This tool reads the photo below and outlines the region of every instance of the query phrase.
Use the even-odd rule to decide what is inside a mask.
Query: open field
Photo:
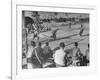
[[[60,42],[64,42],[66,46],[65,49],[70,49],[74,47],[73,44],[75,42],[79,42],[79,46],[83,54],[84,54],[86,49],[87,49],[87,45],[89,42],[89,23],[83,23],[84,27],[83,36],[79,36],[80,28],[81,30],[81,25],[79,24],[72,25],[70,29],[69,26],[58,26],[60,27],[56,26],[58,27],[53,27],[51,26],[52,29],[51,31],[43,32],[39,34],[39,40],[42,44],[43,47],[45,42],[49,42],[49,44],[52,50],[57,47],[58,47]],[[59,29],[56,34],[57,37],[56,40],[55,40],[49,36],[52,36],[52,31],[53,30],[58,28]],[[28,40],[29,42],[33,40],[33,34],[31,34],[28,36]],[[35,38],[34,41],[36,41]]]
[[[80,37],[79,34],[79,32],[81,28],[80,29],[80,24],[72,25],[70,30],[69,27],[70,26],[66,26],[56,27],[60,30],[58,30],[56,36],[58,37],[56,38],[58,39],[54,40],[50,37],[52,34],[52,32],[50,31],[44,32],[39,34],[40,40],[39,41],[43,43],[47,42],[48,40],[51,48],[52,49],[54,49],[56,46],[57,48],[60,42],[64,42],[67,46],[65,47],[70,48],[73,42],[79,42],[79,44],[80,48],[83,44],[83,48],[85,45],[86,47],[89,42],[89,24],[88,23],[84,23],[84,29],[83,36]]]

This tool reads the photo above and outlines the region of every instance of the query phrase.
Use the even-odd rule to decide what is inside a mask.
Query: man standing
[[[65,45],[62,41],[59,46],[60,46],[60,49],[55,52],[54,57],[54,62],[56,63],[56,67],[64,67],[65,65],[65,56],[66,52],[65,54],[64,49]]]
[[[71,50],[73,50],[72,56],[75,57],[79,57],[81,53],[81,51],[79,47],[78,48],[78,43],[76,41],[74,44],[75,47]]]
[[[56,39],[56,34],[59,29],[56,29],[52,31],[52,36],[54,39],[55,41]]]
[[[32,60],[33,56],[33,52],[35,49],[36,44],[34,43],[36,42],[32,41],[30,46],[28,47],[27,60],[27,67],[28,69],[32,69],[33,67],[33,58]]]
[[[81,36],[82,36],[84,29],[83,25],[81,23],[81,28],[79,34]]]
[[[38,61],[40,64],[41,65],[43,64],[41,63],[45,61],[44,60],[43,49],[42,50],[41,45],[40,41],[37,45],[37,47],[35,49],[35,56],[36,56]]]
[[[85,56],[86,58],[86,62],[88,66],[89,64],[90,58],[89,55],[90,57],[89,53],[90,49],[89,48],[90,47],[88,43],[88,49],[87,48]]]
[[[80,66],[80,65],[82,61],[81,62],[82,58],[82,54],[80,48],[78,46],[78,42],[75,42],[74,44],[74,48],[72,48],[72,58],[73,62],[72,65],[75,66]]]

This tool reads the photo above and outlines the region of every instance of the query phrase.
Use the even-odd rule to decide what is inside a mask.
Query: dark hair
[[[64,48],[65,46],[64,42],[61,42],[60,45],[60,47]]]
[[[77,47],[78,46],[78,42],[76,42],[73,44]]]
[[[50,43],[46,42],[46,46],[50,45],[48,44]]]
[[[33,41],[31,41],[31,44],[34,48],[36,45],[37,44]]]

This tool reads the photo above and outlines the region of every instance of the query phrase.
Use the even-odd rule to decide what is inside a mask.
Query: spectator
[[[42,65],[43,60],[44,62],[43,58],[44,60],[43,49],[41,48],[41,44],[40,41],[37,45],[36,49],[35,50],[35,55],[37,58],[40,64]]]
[[[52,51],[50,47],[48,42],[47,41],[45,47],[44,45],[43,51],[45,58],[46,59],[50,58],[52,55]]]
[[[65,65],[65,56],[66,52],[65,54],[64,49],[65,45],[62,41],[59,46],[60,46],[60,49],[55,52],[54,57],[54,61],[56,65],[56,67],[64,67]]]
[[[56,29],[52,31],[52,36],[54,40],[56,40],[56,36],[57,32],[59,29]]]
[[[79,60],[80,66],[87,66],[89,62],[89,43],[88,45],[88,49],[86,50],[86,54],[80,57],[80,62]]]
[[[73,50],[72,56],[75,57],[79,57],[81,53],[80,47],[79,49],[78,47],[78,43],[76,41],[74,44],[75,47],[71,50]]]
[[[33,68],[33,64],[32,60],[33,52],[35,48],[36,45],[34,41],[32,41],[30,46],[28,47],[27,60],[27,65],[28,69],[32,69]]]

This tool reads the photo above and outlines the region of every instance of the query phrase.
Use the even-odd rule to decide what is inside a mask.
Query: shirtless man
[[[76,47],[72,48],[72,57],[73,61],[72,65],[77,66],[77,63],[81,63],[79,61],[79,58],[80,60],[82,53],[81,55],[81,51],[79,47],[78,48],[78,43],[76,42],[75,41],[74,46]],[[79,65],[80,65],[81,64],[79,64]]]

